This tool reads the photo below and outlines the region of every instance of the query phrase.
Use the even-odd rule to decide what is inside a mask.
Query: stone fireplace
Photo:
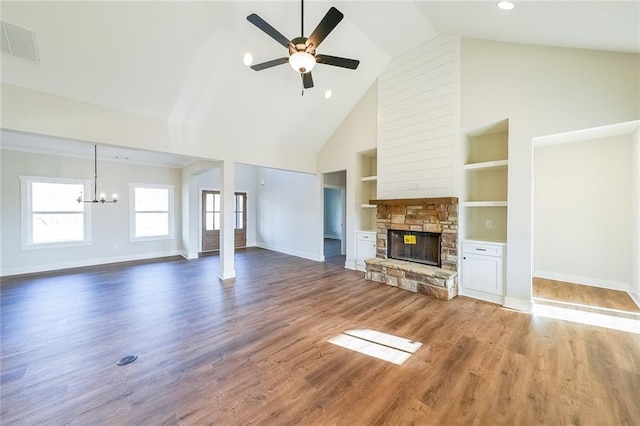
[[[366,279],[429,295],[438,299],[449,300],[457,295],[458,210],[458,199],[454,197],[405,199],[389,200],[373,200],[369,203],[377,205],[377,222],[376,258],[367,260],[367,268]]]

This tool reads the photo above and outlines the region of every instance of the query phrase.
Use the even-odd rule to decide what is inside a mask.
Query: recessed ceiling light
[[[325,99],[329,99],[332,95],[332,91],[330,90],[326,90],[324,96]]]
[[[497,3],[498,8],[502,9],[503,10],[511,10],[515,7],[514,3],[504,0]]]
[[[251,53],[245,53],[243,57],[243,63],[245,66],[249,66],[252,65],[253,61],[253,57]]]

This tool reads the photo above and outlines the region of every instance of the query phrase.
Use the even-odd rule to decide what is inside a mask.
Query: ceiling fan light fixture
[[[316,63],[316,60],[314,56],[306,52],[302,51],[299,51],[292,54],[289,58],[289,62],[291,66],[296,72],[303,73],[307,73],[311,71],[314,67]]]
[[[252,65],[253,63],[253,57],[251,53],[248,52],[244,54],[243,59],[243,64],[248,67]]]

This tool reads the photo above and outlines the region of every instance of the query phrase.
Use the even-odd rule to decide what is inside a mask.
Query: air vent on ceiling
[[[39,62],[40,60],[38,53],[35,36],[31,31],[4,21],[0,21],[2,33],[1,36],[1,52],[33,62]]]

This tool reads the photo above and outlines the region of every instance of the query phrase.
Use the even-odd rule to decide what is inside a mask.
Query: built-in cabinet
[[[509,136],[508,119],[490,126],[465,135],[465,147],[463,171],[461,210],[462,227],[462,267],[461,286],[466,294],[502,304],[504,293],[505,256],[507,236],[508,188],[508,140]]]
[[[498,303],[503,303],[502,297],[504,294],[504,276],[505,268],[504,243],[493,243],[473,241],[464,241],[462,249],[463,254],[462,259],[462,269],[463,285],[466,295],[473,296]]]
[[[359,168],[359,197],[360,219],[360,230],[371,231],[375,231],[376,227],[376,205],[370,204],[370,200],[377,199],[377,149],[367,151],[358,154]]]
[[[366,271],[365,259],[376,258],[376,233],[373,231],[358,231],[356,234],[356,269],[360,271]]]

